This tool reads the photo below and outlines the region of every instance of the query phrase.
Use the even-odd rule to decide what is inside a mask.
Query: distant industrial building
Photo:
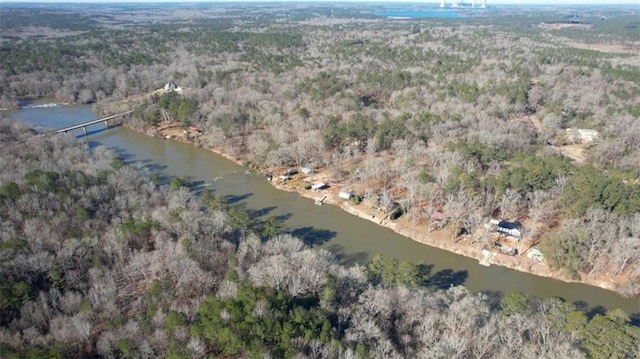
[[[454,8],[461,7],[465,6],[464,1],[460,0],[452,0],[451,3],[451,8]],[[440,4],[440,8],[445,8],[446,6],[445,0],[441,0]],[[486,8],[486,0],[482,0],[480,8]],[[471,7],[475,8],[476,6],[476,0],[471,0]]]

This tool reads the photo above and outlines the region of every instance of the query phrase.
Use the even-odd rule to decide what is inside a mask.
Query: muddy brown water
[[[103,145],[116,151],[134,166],[146,167],[163,175],[189,177],[201,187],[213,189],[217,195],[225,198],[236,205],[251,210],[256,216],[276,216],[281,220],[283,230],[297,236],[309,245],[331,251],[345,264],[364,263],[376,254],[393,257],[402,261],[423,262],[431,266],[432,284],[442,288],[462,284],[473,292],[482,291],[492,294],[513,290],[519,290],[538,297],[561,297],[568,301],[581,303],[590,310],[598,311],[619,308],[636,317],[640,315],[640,298],[626,299],[610,291],[581,284],[568,283],[544,277],[540,277],[498,266],[484,267],[475,260],[415,242],[388,229],[349,214],[331,205],[319,206],[295,193],[280,191],[272,187],[261,174],[253,172],[209,151],[179,142],[152,138],[121,127],[104,131],[100,124],[88,129],[91,136],[80,139],[92,147]],[[54,129],[87,121],[97,117],[89,106],[26,107],[18,111],[4,111],[0,114],[12,120],[21,120],[42,129]],[[74,135],[81,137],[83,131],[79,130]]]

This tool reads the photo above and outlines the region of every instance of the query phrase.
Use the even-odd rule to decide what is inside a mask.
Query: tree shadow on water
[[[107,149],[114,153],[116,157],[117,157],[125,161],[129,161],[134,159],[134,155],[130,153],[125,149],[120,147],[114,146],[109,146],[111,147],[107,147]],[[103,145],[98,142],[95,142],[96,146],[94,147],[103,146]],[[94,141],[93,143],[92,141],[88,141],[90,148],[93,146]]]
[[[468,273],[466,270],[462,271],[455,271],[451,269],[445,269],[437,272],[431,276],[427,282],[427,287],[434,287],[440,289],[445,289],[454,286],[463,285],[468,277]]]
[[[591,308],[585,313],[588,318],[591,319],[597,315],[606,315],[607,311],[607,309],[602,306],[596,306]]]
[[[288,213],[281,214],[274,217],[277,221],[281,223],[291,218],[294,215],[290,212],[286,212]]]
[[[238,195],[227,195],[222,198],[223,202],[230,205],[230,204],[234,204],[238,202],[242,201],[252,196],[254,194],[252,193],[244,193],[246,194]]]
[[[127,165],[141,170],[146,171],[153,175],[158,179],[162,180],[162,183],[169,183],[169,181],[173,176],[168,175],[165,171],[168,166],[159,164],[155,162],[151,159],[136,159],[133,155],[128,153],[123,150],[117,150],[116,153],[116,157],[127,162]]]
[[[595,315],[599,314],[601,315],[605,315],[607,311],[607,309],[602,306],[591,306],[587,303],[584,301],[576,301],[573,303],[575,306],[576,310],[582,312],[590,319],[592,319]]]
[[[87,141],[87,143],[90,150],[93,150],[97,148],[98,147],[103,146],[105,145],[97,141],[91,140]]]
[[[189,182],[188,186],[198,197],[204,190],[208,189],[209,185],[209,184],[204,181],[200,180],[195,180],[197,181],[193,181]]]
[[[342,245],[333,244],[326,248],[326,249],[333,254],[339,264],[346,266],[350,266],[355,264],[359,264],[363,265],[369,262],[370,258],[368,253],[366,252],[347,253]]]
[[[307,245],[311,246],[315,246],[320,245],[328,241],[336,236],[337,232],[329,230],[323,229],[318,229],[311,227],[301,227],[289,232],[291,235],[300,239]]]
[[[252,218],[257,218],[262,217],[268,214],[272,211],[278,207],[274,206],[268,206],[261,209],[249,209],[247,210],[249,214]]]
[[[572,303],[575,305],[576,310],[581,312],[585,314],[589,320],[593,319],[597,315],[606,316],[608,311],[606,308],[600,305],[598,306],[591,306],[587,303],[583,301],[576,301]],[[640,326],[640,312],[628,314],[629,324],[637,327]]]

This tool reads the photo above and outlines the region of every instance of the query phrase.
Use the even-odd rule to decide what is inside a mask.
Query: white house
[[[514,222],[500,221],[496,227],[496,231],[502,234],[513,237],[519,240],[522,238],[523,233],[523,229],[522,224],[518,222]]]
[[[164,89],[166,91],[173,91],[180,92],[184,89],[180,86],[179,86],[172,82],[169,82],[165,84]]]
[[[574,129],[568,128],[570,129],[566,129],[568,136],[569,141],[575,142],[590,143],[594,142],[595,140],[599,139],[600,135],[598,131],[590,129]]]

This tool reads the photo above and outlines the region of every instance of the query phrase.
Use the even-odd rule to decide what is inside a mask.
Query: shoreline
[[[296,192],[302,197],[315,201],[322,199],[326,195],[323,203],[338,207],[344,211],[359,218],[370,221],[380,226],[390,229],[396,233],[421,244],[447,251],[459,255],[478,260],[480,266],[481,261],[487,262],[491,265],[502,267],[537,276],[546,277],[568,283],[575,283],[587,285],[611,291],[619,295],[614,283],[589,278],[589,280],[575,280],[565,277],[559,269],[555,270],[550,269],[546,264],[530,259],[521,255],[513,256],[495,254],[489,258],[485,258],[480,249],[472,246],[473,242],[469,243],[468,239],[452,241],[448,238],[448,228],[439,229],[428,233],[426,228],[420,231],[410,227],[401,222],[389,220],[380,221],[378,217],[372,217],[368,211],[353,205],[348,201],[336,201],[336,193],[331,193],[326,190],[315,192],[307,190],[300,190],[271,182],[272,186],[276,189],[291,192]]]
[[[387,228],[413,241],[459,255],[478,260],[478,266],[483,262],[536,276],[545,277],[567,283],[577,283],[608,290],[623,298],[615,282],[609,281],[593,276],[584,275],[580,280],[568,278],[558,269],[551,269],[547,264],[528,258],[522,254],[511,256],[495,253],[490,258],[486,258],[479,247],[473,245],[475,241],[470,242],[469,238],[457,239],[453,242],[449,236],[448,227],[428,232],[425,225],[411,225],[404,223],[404,219],[393,221],[385,218],[381,220],[365,208],[363,204],[353,205],[350,201],[338,199],[337,194],[343,186],[332,182],[330,178],[326,180],[332,186],[328,189],[315,191],[292,187],[274,180],[268,182],[276,189],[289,192],[296,192],[302,197],[315,201],[321,200],[324,196],[323,203],[338,207],[349,214]],[[125,124],[124,127],[136,132],[149,136],[166,140],[174,140],[202,148],[218,155],[238,165],[260,171],[260,169],[247,166],[247,162],[223,152],[220,148],[202,146],[196,143],[193,138],[187,138],[183,135],[165,138],[162,130],[138,130]]]

